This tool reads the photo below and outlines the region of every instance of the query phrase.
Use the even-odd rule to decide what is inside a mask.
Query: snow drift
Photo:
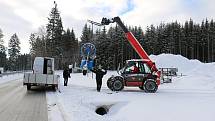
[[[201,61],[195,60],[190,60],[180,55],[166,54],[161,54],[156,56],[154,55],[150,55],[150,58],[155,62],[159,69],[160,68],[166,68],[166,67],[170,68],[174,67],[172,68],[178,68],[180,74],[181,73],[185,73],[191,71],[203,63],[199,62]]]
[[[179,73],[178,71],[179,76],[181,74],[186,75],[179,78],[175,78],[174,81],[174,85],[172,85],[172,87],[177,88],[196,89],[214,89],[215,87],[215,80],[214,76],[215,72],[215,63],[203,63],[198,60],[190,60],[180,55],[166,54],[160,54],[162,55],[154,56],[156,55],[151,55],[150,58],[155,62],[158,67],[158,68],[173,67],[178,68]]]

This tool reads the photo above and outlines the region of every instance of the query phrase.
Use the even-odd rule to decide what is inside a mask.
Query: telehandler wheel
[[[112,84],[112,91],[121,91],[124,87],[123,80],[119,79],[115,79]]]
[[[108,79],[107,82],[107,87],[112,90],[112,86],[114,79],[113,77],[112,77]]]
[[[155,93],[157,91],[158,87],[155,81],[153,80],[146,80],[144,84],[144,88],[145,92],[150,93]]]
[[[31,85],[29,84],[27,84],[27,90],[30,90],[31,89]]]

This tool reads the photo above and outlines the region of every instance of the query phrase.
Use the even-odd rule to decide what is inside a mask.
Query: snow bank
[[[161,55],[154,56],[156,55],[151,55],[150,58],[155,62],[158,67],[158,68],[173,67],[178,68],[178,74],[182,73],[185,76],[178,78],[174,78],[174,82],[173,84],[169,84],[172,85],[164,88],[183,89],[215,89],[215,80],[214,76],[215,68],[215,63],[201,63],[200,61],[196,60],[190,60],[180,55],[166,54],[161,54]]]
[[[215,63],[209,63],[205,64],[201,64],[199,65],[194,69],[192,70],[185,74],[187,75],[176,79],[175,78],[175,83],[173,87],[176,88],[197,89],[215,89],[215,74],[214,76],[215,68]]]
[[[178,68],[179,73],[186,73],[190,71],[195,70],[195,68],[202,64],[200,61],[196,60],[190,60],[180,55],[166,54],[161,54],[156,56],[154,55],[150,55],[150,57],[156,64],[158,68]]]
[[[19,80],[23,78],[23,73],[17,73],[19,74],[5,75],[1,77],[0,78],[0,84],[2,84],[10,81]]]

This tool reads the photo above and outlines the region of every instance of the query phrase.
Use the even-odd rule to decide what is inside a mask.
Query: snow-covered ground
[[[6,82],[18,80],[23,78],[23,73],[18,73],[16,74],[9,75],[5,75],[1,77],[0,78],[0,84],[6,83]]]
[[[127,87],[122,91],[116,93],[109,90],[106,85],[106,80],[113,74],[117,73],[113,71],[108,71],[107,75],[104,76],[102,89],[100,93],[96,91],[95,75],[89,73],[86,77],[79,73],[72,73],[67,87],[63,87],[63,80],[61,77],[60,92],[47,92],[49,116],[50,121],[124,121],[211,121],[215,120],[215,72],[215,63],[204,64],[196,60],[189,60],[179,55],[163,54],[158,56],[150,56],[156,63],[160,67],[175,67],[179,68],[179,73],[183,73],[185,76],[174,78],[172,83],[161,85],[156,93],[145,93],[137,88],[131,87]],[[108,114],[102,116],[95,113],[96,108],[100,106],[105,106],[109,108]],[[62,71],[58,73],[62,78]]]

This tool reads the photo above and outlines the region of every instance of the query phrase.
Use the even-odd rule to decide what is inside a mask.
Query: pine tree
[[[200,51],[199,53],[200,43],[200,35],[199,37],[200,33],[200,28],[199,24],[195,25],[194,24],[194,29],[193,33],[195,42],[193,43],[194,45],[194,59],[199,59],[200,58],[199,55]]]
[[[174,49],[173,47],[174,51],[173,49],[173,54],[180,54],[180,47],[181,47],[180,43],[181,31],[180,32],[181,27],[179,23],[176,21],[177,22],[173,23],[174,28],[173,26],[174,30],[173,28],[173,35],[174,41],[173,39],[174,43],[174,47],[173,45]]]
[[[112,27],[110,27],[107,33],[107,37],[109,42],[108,45],[109,46],[108,49],[109,50],[107,50],[109,55],[108,56],[108,60],[110,61],[109,66],[110,69],[116,69],[117,64],[116,63],[116,56],[114,52],[115,52],[116,49],[115,46],[116,41],[115,43],[114,32],[114,28]]]
[[[125,55],[127,54],[124,54],[128,51],[125,51],[125,49],[128,50],[134,49],[132,47],[128,42],[123,31],[120,27],[116,26],[115,29],[116,34],[115,35],[116,38],[115,39],[117,43],[118,47],[117,54],[118,58],[117,62],[118,60],[118,62],[121,66],[125,65],[125,59],[126,61]],[[127,48],[126,49],[127,45],[126,47],[127,43],[129,47]]]
[[[211,62],[210,53],[210,43],[211,45],[210,38],[210,26],[208,21],[206,18],[205,25],[205,38],[206,36],[205,41],[205,46],[206,46],[205,50],[206,50],[205,54],[206,58],[205,56],[206,59],[206,62]]]
[[[67,29],[66,32],[63,33],[63,38],[62,36],[63,40],[62,38],[63,42],[63,46],[62,61],[64,67],[65,65],[66,64],[73,64],[77,61],[79,49],[78,44],[78,40],[75,36],[74,30]]]
[[[3,36],[4,36],[2,30],[0,28],[0,47],[2,48],[4,43]]]
[[[54,0],[54,6],[51,10],[48,20],[48,23],[46,27],[47,31],[47,35],[45,43],[46,52],[47,56],[56,58],[55,59],[55,68],[58,69],[62,69],[62,64],[60,64],[61,62],[63,51],[63,47],[62,36],[63,28],[62,21],[60,16],[60,12],[58,10],[56,2]]]
[[[12,35],[9,41],[8,48],[9,62],[10,60],[11,69],[16,70],[17,69],[17,65],[16,60],[17,62],[18,57],[20,54],[20,48],[21,50],[20,46],[20,42],[17,35],[16,34],[16,33]]]
[[[85,24],[84,29],[83,27],[81,38],[81,42],[84,43],[82,44],[87,43],[92,41],[92,32],[90,28],[90,26],[89,28],[87,24]]]
[[[166,41],[164,38],[164,25],[162,22],[157,28],[156,33],[157,31],[157,44],[158,44],[156,48],[157,54],[159,54],[163,52],[163,48],[165,48],[163,46],[165,45],[165,41]],[[147,51],[148,46],[144,44],[144,46],[142,47],[146,48]],[[146,37],[146,34],[145,35]]]
[[[209,32],[210,36],[210,40],[211,44],[210,43],[211,47],[210,45],[211,49],[210,48],[211,52],[210,51],[211,58],[211,62],[214,62],[215,60],[215,24],[213,20],[211,20],[210,24],[210,28]]]
[[[52,9],[48,19],[48,23],[46,27],[47,31],[47,38],[46,47],[48,56],[55,57],[57,57],[58,54],[61,53],[62,47],[62,36],[63,28],[61,19],[60,14],[60,12],[58,10],[57,5],[54,1],[54,5],[55,5]]]
[[[7,62],[6,55],[6,49],[4,45],[3,34],[1,28],[0,31],[0,67],[5,67],[6,65],[6,60]]]
[[[97,41],[98,41],[96,46],[97,50],[97,64],[100,64],[106,67],[108,66],[107,59],[107,47],[108,49],[107,44],[107,40],[106,29],[104,25],[104,28],[103,28],[99,37]]]
[[[32,56],[36,56],[36,50],[37,52],[36,48],[37,44],[36,46],[36,41],[35,34],[31,33],[30,37],[29,38],[30,49],[30,53]]]
[[[23,54],[19,55],[16,61],[17,65],[17,70],[31,70],[31,55],[29,54]]]

